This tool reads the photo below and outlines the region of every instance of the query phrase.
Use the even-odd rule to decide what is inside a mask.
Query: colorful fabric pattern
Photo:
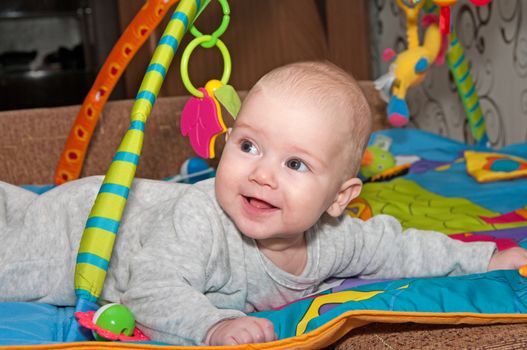
[[[455,277],[442,277],[385,281],[376,281],[352,278],[343,280],[328,281],[329,288],[313,296],[296,301],[277,309],[252,314],[272,320],[280,340],[273,343],[248,345],[246,349],[281,349],[285,348],[310,349],[327,346],[352,329],[373,322],[412,322],[450,324],[468,323],[479,324],[527,322],[527,280],[512,270]],[[513,181],[499,181],[480,184],[467,173],[464,152],[469,151],[493,153],[497,151],[479,146],[469,146],[435,135],[411,129],[395,129],[382,132],[394,140],[390,151],[397,155],[416,155],[421,159],[413,164],[408,174],[383,182],[366,184],[359,200],[348,207],[348,214],[364,218],[381,213],[392,214],[400,219],[404,226],[442,231],[454,238],[466,241],[480,240],[495,241],[501,250],[516,245],[527,246],[527,179],[519,178]],[[50,344],[41,348],[52,348],[56,343],[65,341],[65,333],[73,316],[73,309],[33,303],[0,303],[0,345],[21,345]],[[515,157],[527,157],[527,143],[502,148],[499,153]],[[100,343],[101,350],[115,348],[117,343]],[[188,347],[174,346],[169,349],[196,349]],[[148,344],[155,348],[157,344]]]
[[[461,319],[461,314],[493,314],[497,320],[505,314],[523,314],[522,318],[527,321],[527,299],[523,296],[527,291],[527,284],[517,271],[498,271],[487,273],[456,277],[443,277],[423,279],[407,279],[366,284],[355,287],[346,287],[346,281],[342,285],[316,296],[289,304],[281,309],[257,313],[252,315],[271,319],[280,339],[298,336],[313,331],[336,318],[349,312],[355,313],[361,310],[380,310],[401,313],[453,313],[452,319]]]
[[[467,172],[479,182],[483,183],[488,182],[513,179],[521,177],[527,177],[527,160],[522,158],[505,154],[495,153],[481,152],[465,151],[464,155],[466,163]]]

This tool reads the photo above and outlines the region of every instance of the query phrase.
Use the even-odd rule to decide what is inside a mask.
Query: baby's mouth
[[[276,209],[278,208],[269,203],[259,199],[252,197],[243,196],[244,198],[248,203],[250,205],[258,209]]]

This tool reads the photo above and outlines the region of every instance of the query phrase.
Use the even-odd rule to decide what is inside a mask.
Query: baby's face
[[[228,138],[218,168],[216,180],[216,195],[221,206],[244,234],[257,240],[276,239],[293,239],[302,234],[315,223],[334,201],[344,180],[342,143],[348,129],[339,125],[338,118],[323,115],[317,110],[298,103],[294,107],[269,93],[260,90],[248,97]]]

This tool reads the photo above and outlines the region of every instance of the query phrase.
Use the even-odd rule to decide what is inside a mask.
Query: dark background
[[[1,0],[0,5],[0,41],[0,110],[70,105],[82,103],[108,53],[145,1],[137,0]],[[230,0],[231,21],[226,33],[221,38],[229,49],[233,63],[232,74],[229,83],[239,90],[248,90],[258,78],[270,69],[293,61],[315,59],[328,59],[351,73],[358,79],[371,79],[372,75],[367,0]],[[168,20],[176,6],[175,4],[166,17],[136,55],[111,95],[111,99],[126,99],[135,97],[151,56]],[[202,86],[207,80],[221,78],[223,66],[221,55],[216,48],[208,49],[197,48],[192,55],[189,66],[189,75],[195,86]],[[180,45],[159,96],[188,95],[179,76],[179,66],[182,50],[193,37],[188,33]],[[222,20],[221,6],[213,0],[195,23],[202,33],[212,33]],[[78,42],[71,42],[71,37],[78,38]]]

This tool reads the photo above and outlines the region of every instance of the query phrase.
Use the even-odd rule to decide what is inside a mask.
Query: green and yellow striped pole
[[[479,96],[474,85],[468,62],[465,58],[464,50],[458,39],[454,30],[451,30],[449,37],[449,46],[446,55],[447,62],[457,87],[460,98],[469,123],[471,133],[478,145],[486,146],[488,139],[486,130],[486,126],[479,101]],[[427,0],[423,8],[426,14],[430,14],[434,13],[439,14],[440,7],[436,5],[431,0]]]
[[[480,104],[479,96],[473,81],[468,62],[465,58],[464,50],[459,41],[455,32],[451,30],[450,37],[449,48],[446,55],[447,62],[456,84],[461,101],[469,123],[471,132],[478,145],[486,146],[488,139],[486,130],[486,126]]]
[[[130,188],[135,175],[143,143],[145,124],[155,102],[158,93],[179,44],[183,36],[198,15],[211,0],[181,0],[171,18],[156,48],[141,85],[131,112],[131,124],[124,137],[114,157],[88,217],[79,248],[75,273],[75,292],[78,298],[76,311],[86,311],[96,308],[96,302],[102,291],[115,240]],[[75,331],[70,328],[69,338]]]

